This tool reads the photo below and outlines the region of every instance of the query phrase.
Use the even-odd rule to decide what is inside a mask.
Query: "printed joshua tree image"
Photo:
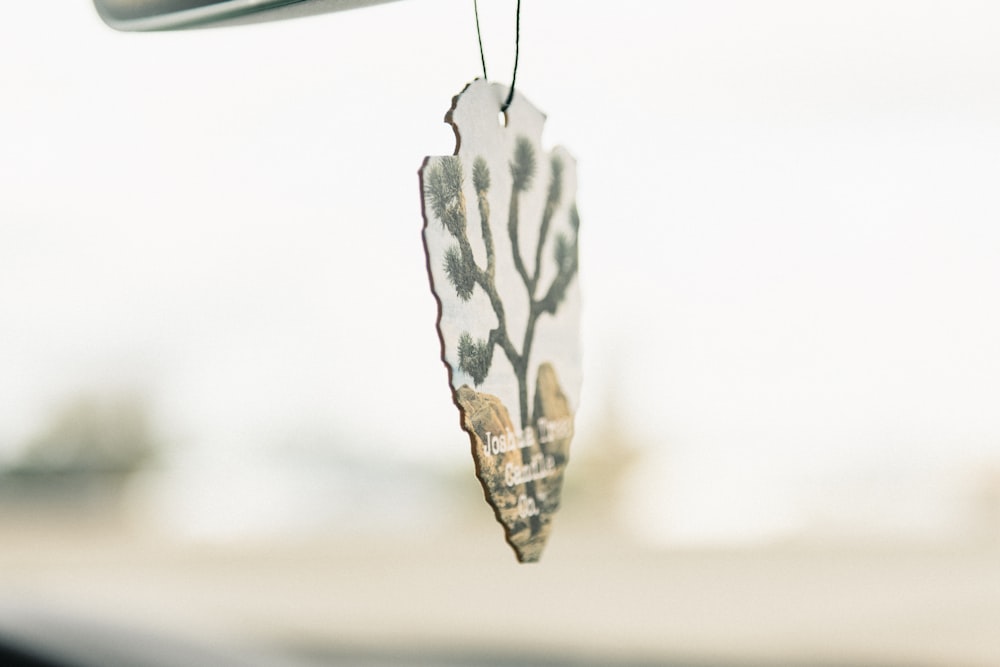
[[[472,441],[478,476],[510,543],[522,561],[536,561],[547,538],[552,513],[558,508],[563,470],[567,462],[580,375],[579,345],[578,236],[580,221],[575,201],[575,161],[559,147],[546,154],[539,141],[544,116],[517,94],[507,114],[506,126],[496,121],[497,99],[503,87],[476,81],[458,96],[449,117],[461,142],[455,156],[428,158],[421,172],[425,217],[424,238],[432,284],[440,306],[439,328],[445,361],[450,368],[454,397]]]
[[[514,158],[509,167],[513,178],[507,226],[516,269],[526,288],[528,303],[528,322],[518,346],[514,341],[516,335],[508,331],[504,304],[496,289],[496,252],[492,234],[488,196],[491,182],[489,168],[482,156],[475,160],[472,173],[487,260],[485,267],[477,265],[467,234],[466,204],[463,192],[463,171],[460,159],[435,164],[427,174],[426,193],[434,214],[456,241],[445,253],[444,266],[448,280],[461,300],[468,301],[477,285],[486,293],[498,322],[485,339],[474,339],[469,332],[462,332],[458,348],[459,368],[470,376],[477,387],[483,383],[493,362],[495,348],[499,348],[510,363],[518,380],[520,424],[522,428],[529,426],[528,395],[528,363],[538,321],[541,316],[556,313],[577,270],[577,235],[579,219],[575,204],[570,211],[572,237],[560,232],[551,246],[556,273],[546,288],[538,288],[543,253],[553,214],[560,201],[563,164],[558,156],[550,160],[551,175],[546,203],[534,252],[533,270],[525,266],[519,243],[519,196],[531,187],[536,169],[536,156],[530,140],[518,136]]]

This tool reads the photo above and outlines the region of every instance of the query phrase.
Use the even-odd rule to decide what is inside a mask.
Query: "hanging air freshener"
[[[486,497],[521,563],[538,561],[548,536],[554,512],[558,509],[581,383],[579,331],[580,305],[577,275],[579,219],[575,202],[576,168],[574,159],[560,147],[546,153],[540,143],[545,116],[511,88],[477,79],[456,97],[446,119],[455,129],[459,144],[455,156],[429,157],[420,171],[424,200],[424,237],[432,288],[440,304],[438,327],[454,398],[471,441],[476,471]]]

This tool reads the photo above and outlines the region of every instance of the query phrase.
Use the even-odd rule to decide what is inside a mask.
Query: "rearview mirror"
[[[180,29],[257,22],[351,9],[391,1],[387,0],[94,0],[97,11],[106,23],[113,28],[125,31],[147,31]]]

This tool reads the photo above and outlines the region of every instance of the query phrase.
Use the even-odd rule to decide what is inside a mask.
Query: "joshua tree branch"
[[[544,297],[532,304],[532,312],[554,314],[562,300],[565,298],[566,292],[576,272],[575,261],[571,270],[563,271],[559,272]]]
[[[505,310],[496,288],[493,279],[481,271],[477,282],[484,291],[489,299],[497,319],[497,327],[490,331],[489,340],[493,343],[500,345],[508,359],[515,366],[520,363],[521,356],[514,347],[507,332]]]
[[[516,141],[513,159],[509,164],[512,181],[512,188],[508,222],[508,232],[511,242],[513,259],[517,270],[528,290],[529,300],[533,295],[532,278],[529,276],[521,254],[519,242],[519,194],[528,190],[531,186],[536,166],[534,148],[529,139],[523,136],[519,136]]]
[[[535,255],[534,269],[529,286],[529,295],[533,298],[535,293],[540,273],[542,256],[552,218],[561,198],[563,165],[560,158],[554,157],[551,162],[551,178],[545,208],[543,213]]]
[[[529,297],[531,296],[532,280],[528,273],[520,252],[519,239],[519,193],[515,186],[512,192],[509,211],[508,228],[508,232],[512,248],[513,260],[517,271],[529,291]]]
[[[574,231],[572,240],[568,240],[562,235],[558,235],[555,256],[558,267],[557,273],[544,296],[537,300],[532,302],[529,321],[543,313],[554,314],[566,295],[569,286],[577,272],[578,266],[578,240],[576,236],[576,225],[574,225]],[[573,220],[577,220],[575,205],[570,215]]]
[[[476,191],[481,224],[481,231],[487,256],[487,263],[486,272],[491,282],[494,278],[496,261],[494,244],[490,220],[490,210],[488,198],[488,193],[490,185],[490,175],[488,167],[483,157],[477,157],[474,163],[473,172],[473,180]]]

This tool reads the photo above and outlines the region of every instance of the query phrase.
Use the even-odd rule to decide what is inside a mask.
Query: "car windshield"
[[[103,24],[88,1],[4,3],[0,39],[0,645],[43,647],[76,658],[118,645],[153,655],[185,655],[178,645],[307,665],[794,665],[996,667],[1000,605],[1000,201],[995,194],[1000,171],[1000,7],[980,3],[826,2],[523,3],[516,89],[547,115],[543,145],[564,147],[577,158],[584,379],[562,501],[541,563],[519,566],[484,498],[443,363],[424,245],[420,169],[426,157],[455,153],[455,132],[443,119],[455,95],[483,72],[472,3],[406,1],[286,21],[182,32],[119,33]],[[481,2],[479,15],[489,79],[508,86],[514,69],[515,2]]]

